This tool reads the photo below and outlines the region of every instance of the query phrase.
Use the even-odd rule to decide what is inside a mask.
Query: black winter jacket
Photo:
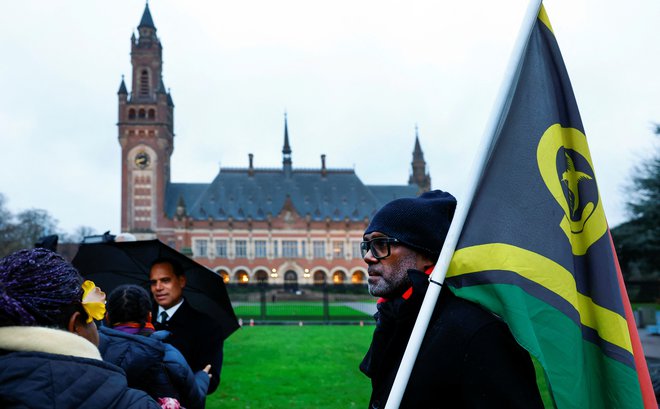
[[[529,354],[517,344],[505,323],[496,316],[473,303],[455,296],[445,287],[441,293],[433,313],[402,400],[400,407],[417,409],[428,408],[543,408],[535,377],[535,372]],[[376,315],[377,324],[369,350],[359,368],[372,380],[372,394],[369,408],[383,408],[386,402],[428,286],[428,277],[419,271],[409,269],[408,273],[413,283],[413,293],[409,299],[399,298],[379,303]]]
[[[135,335],[129,334],[106,327],[101,327],[99,331],[100,339],[99,349],[104,360],[120,367],[126,372],[129,386],[146,392],[154,398],[163,397],[169,397],[176,398],[186,409],[202,409],[205,405],[206,394],[209,383],[209,375],[202,371],[193,373],[181,353],[172,346],[161,341],[168,335],[166,331],[158,331],[149,336]]]
[[[50,408],[65,409],[69,408],[102,409],[116,408],[147,409],[160,409],[159,405],[144,392],[128,388],[125,376],[121,369],[113,365],[102,361],[97,349],[93,344],[81,337],[62,330],[37,327],[1,327],[0,332],[0,408]]]

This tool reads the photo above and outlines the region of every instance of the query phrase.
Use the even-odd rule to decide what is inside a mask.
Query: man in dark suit
[[[213,393],[219,385],[223,354],[223,335],[221,327],[210,317],[192,307],[183,297],[183,289],[186,284],[186,278],[180,265],[176,260],[161,258],[153,262],[150,271],[151,292],[158,306],[153,315],[157,318],[154,324],[156,330],[166,330],[172,333],[165,341],[177,348],[185,358],[193,372],[204,369],[208,365],[212,365],[209,373],[211,376],[208,393]]]

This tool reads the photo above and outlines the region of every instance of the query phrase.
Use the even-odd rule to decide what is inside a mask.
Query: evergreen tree
[[[656,278],[660,276],[660,151],[656,148],[652,156],[634,168],[631,186],[627,189],[630,196],[627,205],[631,219],[613,229],[612,234],[623,273],[626,278]],[[656,125],[655,135],[660,137],[660,125]]]

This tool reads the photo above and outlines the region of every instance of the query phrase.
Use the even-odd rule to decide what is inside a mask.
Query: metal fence
[[[297,322],[314,323],[360,323],[369,324],[373,323],[373,315],[376,311],[376,298],[369,294],[365,284],[343,284],[339,285],[329,284],[310,285],[288,284],[264,284],[227,284],[227,288],[236,316],[243,321],[243,325],[249,325],[250,321],[260,324],[268,323],[272,324]],[[660,281],[626,281],[626,287],[631,303],[658,303],[660,299]]]
[[[373,315],[376,311],[376,298],[369,294],[366,285],[360,284],[348,284],[336,285],[330,284],[308,285],[267,284],[228,284],[227,288],[236,316],[243,321],[243,325],[248,325],[251,321],[255,323],[267,323],[271,324],[293,322],[324,323],[328,324],[335,323],[372,323]]]

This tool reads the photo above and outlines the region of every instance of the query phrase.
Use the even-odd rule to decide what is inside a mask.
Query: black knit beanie
[[[373,217],[364,234],[368,234],[376,231],[398,240],[414,249],[420,250],[435,256],[439,255],[453,217],[456,205],[456,199],[449,193],[438,190],[434,190],[425,193],[415,198],[402,198],[391,201],[382,207]]]

